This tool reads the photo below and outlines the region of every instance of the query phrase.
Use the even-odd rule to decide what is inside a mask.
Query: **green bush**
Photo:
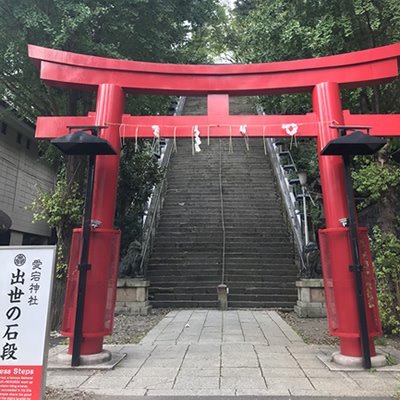
[[[374,263],[377,287],[378,302],[383,329],[385,333],[396,334],[400,334],[400,240],[392,233],[388,233],[382,232],[380,228],[375,226],[373,230],[373,239],[371,245],[374,256]]]

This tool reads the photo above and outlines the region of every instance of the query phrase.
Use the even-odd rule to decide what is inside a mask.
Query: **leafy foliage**
[[[121,257],[125,256],[129,246],[135,239],[141,241],[142,229],[142,223],[147,201],[155,185],[159,183],[163,177],[164,173],[158,166],[157,161],[153,156],[151,143],[147,141],[139,141],[139,145],[137,151],[133,142],[127,142],[122,151],[121,158],[121,166],[119,174],[118,196],[117,198],[118,208],[116,214],[116,224],[124,233],[121,239]]]
[[[365,199],[363,202],[359,204],[359,208],[363,208],[370,204],[378,202],[381,198],[383,194],[391,188],[396,187],[400,184],[400,169],[395,165],[387,163],[383,164],[375,162],[371,156],[370,158],[365,158],[359,168],[353,172],[354,187],[358,193],[362,195]]]
[[[69,246],[69,237],[72,228],[78,226],[82,218],[83,200],[78,189],[78,185],[73,183],[68,185],[64,174],[60,173],[53,191],[49,192],[38,191],[36,200],[32,203],[33,217],[33,222],[37,222],[41,221],[45,222],[51,226],[56,228],[57,232],[58,241],[56,274],[59,279],[65,277],[67,269],[66,259],[67,259],[66,251]]]
[[[292,1],[278,0],[250,0],[236,2],[237,6],[229,40],[237,60],[243,62],[268,62],[325,56],[335,54],[354,51],[398,42],[400,31],[400,7],[398,1],[392,0],[321,0],[317,1],[301,0]],[[383,113],[400,112],[400,83],[397,79],[390,84],[352,90],[342,90],[342,98],[343,108],[348,108],[354,113]],[[363,205],[370,204],[378,200],[385,191],[399,184],[399,168],[387,162],[389,154],[385,154],[386,159],[382,164],[381,160],[373,162],[358,163],[361,169],[355,173],[356,187],[366,198]],[[291,95],[268,96],[261,99],[266,114],[289,114],[304,113],[312,111],[310,94]],[[315,160],[315,156],[311,156],[308,145],[302,143],[294,152],[295,161],[300,164],[307,159]],[[313,165],[305,163],[305,168],[311,177],[318,178]]]
[[[231,31],[228,40],[237,61],[250,63],[259,62],[271,62],[324,56],[355,51],[398,42],[400,37],[400,3],[396,0],[320,0],[316,1],[304,0],[238,0]],[[363,198],[360,208],[377,203],[379,229],[376,229],[373,244],[383,325],[389,331],[400,333],[399,261],[400,257],[398,236],[399,228],[396,216],[400,191],[400,168],[390,160],[390,155],[399,145],[399,141],[394,140],[376,157],[363,157],[356,160],[353,176],[355,189]],[[341,91],[343,108],[348,109],[353,113],[400,113],[400,81],[396,78],[392,83],[373,87],[353,89],[345,89]],[[263,97],[261,101],[266,114],[289,114],[304,113],[312,111],[310,94],[297,94]],[[297,165],[308,172],[312,191],[320,191],[316,161],[315,146],[300,141],[299,148],[292,147],[292,154]],[[318,211],[314,217],[318,217]]]
[[[37,70],[27,55],[27,43],[63,50],[113,58],[163,62],[210,62],[214,47],[218,53],[222,45],[226,20],[224,10],[217,0],[92,0],[0,0],[0,10],[2,17],[0,28],[0,97],[22,117],[34,123],[37,115],[84,115],[94,109],[95,98],[93,93],[61,89],[44,85],[39,79]],[[63,253],[65,258],[69,244],[68,234],[80,205],[76,203],[85,184],[84,161],[78,157],[66,158],[65,168],[57,153],[46,143],[41,143],[41,153],[59,172],[60,181],[51,195],[40,194],[34,206],[38,208],[35,218],[43,220],[56,227],[60,245],[64,246]],[[124,151],[121,161],[121,173],[126,179],[120,180],[119,199],[117,206],[117,225],[123,229],[123,247],[132,237],[135,229],[131,230],[133,222],[143,213],[144,198],[150,194],[149,190],[159,179],[161,173],[149,157],[145,146],[137,153],[131,152],[128,146]],[[128,95],[125,111],[135,115],[161,113],[166,110],[170,99],[166,97]]]
[[[378,227],[374,227],[373,234],[372,249],[374,256],[374,263],[377,287],[378,291],[378,300],[382,324],[386,333],[400,334],[400,240],[392,233],[385,233]]]

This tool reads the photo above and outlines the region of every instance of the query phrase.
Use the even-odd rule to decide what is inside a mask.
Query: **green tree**
[[[61,89],[45,85],[40,81],[37,70],[27,56],[27,43],[69,51],[115,58],[162,62],[206,62],[210,60],[204,50],[213,36],[222,31],[225,15],[217,0],[117,0],[113,2],[102,0],[0,0],[0,12],[2,19],[0,26],[0,93],[3,101],[9,104],[21,117],[34,122],[37,115],[84,115],[94,108],[95,98],[93,93]],[[124,152],[121,163],[121,171],[131,170],[130,163],[136,168],[136,175],[124,185],[124,192],[119,197],[121,204],[130,204],[136,198],[133,192],[138,189],[140,181],[134,181],[143,174],[155,183],[159,177],[152,164],[152,178],[147,175],[148,162],[141,149],[140,153]],[[137,115],[161,113],[165,111],[170,100],[166,97],[128,95],[125,112]],[[72,193],[73,183],[78,182],[77,192],[81,192],[84,185],[84,159],[77,157],[65,157],[65,167],[60,175],[65,182],[67,193]],[[62,167],[59,154],[50,147],[42,142],[41,147],[43,154],[58,170]],[[65,238],[70,232],[70,225],[61,217],[57,222],[63,226],[56,231]],[[42,203],[43,218],[47,219],[45,205],[60,198],[56,187],[53,197]]]
[[[355,51],[399,42],[400,32],[400,3],[396,0],[292,0],[251,0],[238,2],[229,37],[229,44],[237,61],[249,63],[281,61],[324,56]],[[398,252],[398,237],[399,230],[397,214],[400,191],[400,168],[392,162],[390,156],[395,149],[400,147],[398,140],[393,140],[374,157],[357,159],[353,175],[355,188],[363,200],[358,204],[361,208],[375,203],[379,211],[378,221],[382,231],[375,231],[374,250],[379,278],[378,283],[380,303],[385,306],[383,319],[387,329],[398,331],[398,324],[393,322],[398,320],[399,305],[398,298],[398,264],[395,260]],[[400,82],[397,78],[392,83],[353,90],[341,90],[343,107],[354,113],[400,113]],[[296,95],[268,96],[261,99],[266,114],[292,114],[312,111],[310,94],[298,94]],[[316,153],[312,156],[313,144],[300,143],[298,148],[293,148],[295,161],[303,165],[314,179],[311,185],[318,189],[318,177],[315,173]],[[388,304],[393,301],[393,307]]]

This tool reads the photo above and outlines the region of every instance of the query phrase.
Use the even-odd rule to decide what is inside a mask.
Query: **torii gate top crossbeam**
[[[400,44],[387,46],[350,53],[311,59],[259,64],[200,65],[165,64],[112,59],[73,53],[29,45],[29,57],[41,66],[41,79],[52,85],[90,90],[96,90],[99,85],[108,83],[120,86],[127,92],[168,95],[201,95],[222,93],[232,95],[255,95],[302,92],[311,91],[316,84],[327,81],[336,82],[342,87],[351,88],[389,81],[398,75],[398,58],[400,54]]]

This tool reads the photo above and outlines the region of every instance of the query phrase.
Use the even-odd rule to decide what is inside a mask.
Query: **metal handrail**
[[[145,277],[147,272],[147,265],[156,229],[162,208],[164,196],[166,192],[167,184],[166,176],[164,176],[163,180],[155,187],[148,203],[148,209],[147,214],[144,220],[142,234],[142,247],[138,271],[138,275]],[[173,140],[167,140],[166,143],[165,150],[162,155],[160,165],[164,170],[169,164],[170,158],[174,147]],[[180,97],[174,115],[181,115],[185,103],[186,97]]]
[[[270,158],[284,202],[288,218],[295,242],[295,246],[297,250],[301,265],[300,267],[303,272],[306,268],[306,264],[303,255],[303,242],[304,244],[301,220],[301,212],[297,207],[297,200],[292,190],[291,184],[281,162],[279,146],[275,145],[274,140],[269,138],[265,140],[266,144],[266,148]],[[297,168],[290,152],[285,155],[290,159],[290,163],[294,166],[294,169],[297,173]],[[259,106],[257,112],[260,114],[265,114]]]

